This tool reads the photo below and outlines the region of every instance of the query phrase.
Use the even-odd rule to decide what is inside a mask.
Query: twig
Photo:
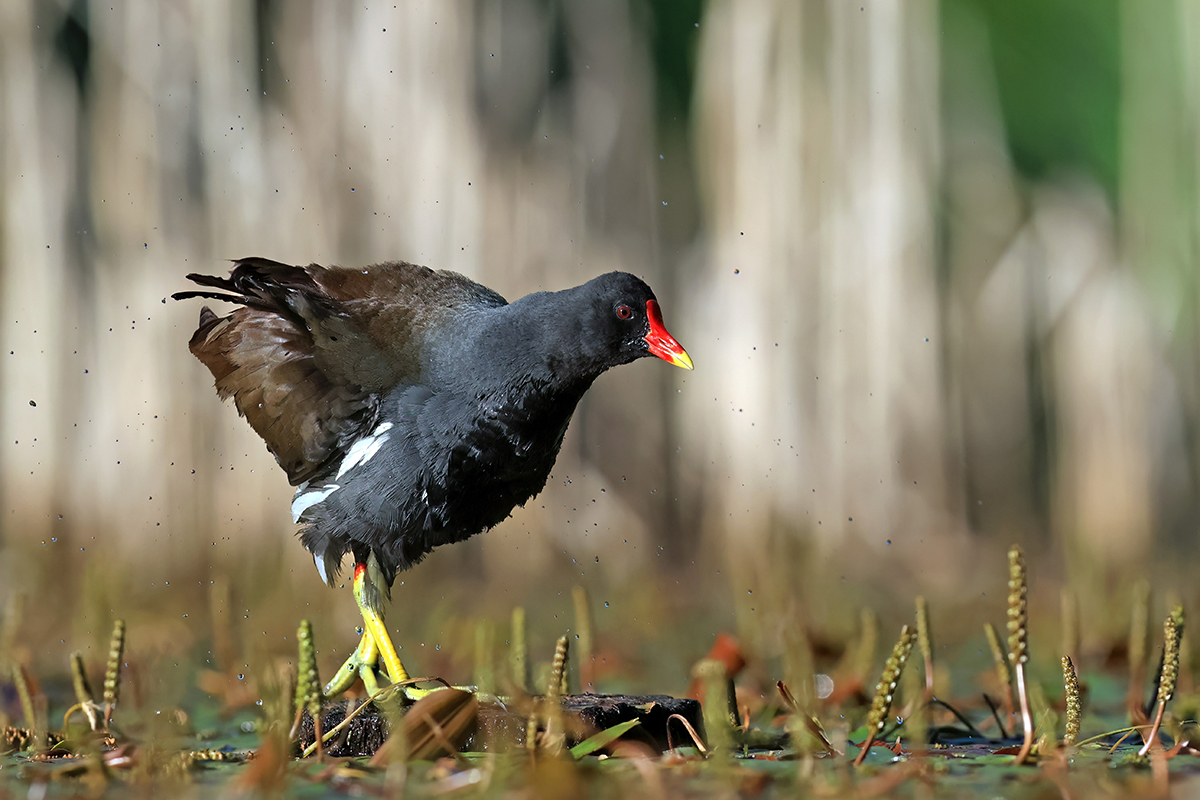
[[[1008,734],[1002,718],[1000,714],[1000,710],[993,699],[985,692],[982,696],[990,709],[999,728],[1000,738],[1008,738]]]
[[[820,741],[828,754],[842,754],[834,748],[824,733],[821,727],[813,717],[800,707],[796,699],[784,682],[780,679],[776,685],[778,691],[785,703],[795,716],[799,716],[808,731]]]
[[[314,742],[307,746],[300,756],[305,759],[315,751],[320,743],[330,740],[348,726],[350,722],[366,709],[376,698],[392,690],[397,686],[429,679],[419,678],[380,688],[366,699],[362,704],[349,713],[336,725],[323,735],[319,734]],[[301,706],[298,710],[301,714],[305,708]]]
[[[967,728],[969,734],[974,737],[980,739],[985,739],[989,738],[975,727],[963,714],[947,702],[934,697],[930,700],[931,704],[939,705],[949,711],[960,722]]]
[[[669,716],[666,723],[665,728],[668,741],[668,749],[673,751],[676,747],[671,736],[670,723],[673,720],[680,722],[685,728],[701,755],[707,755],[707,750],[695,729],[689,721],[681,715],[676,713]]]

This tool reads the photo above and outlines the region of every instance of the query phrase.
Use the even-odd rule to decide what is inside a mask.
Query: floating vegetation
[[[1015,545],[1008,553],[1006,641],[988,624],[972,646],[991,660],[978,673],[964,672],[939,634],[935,650],[930,604],[922,596],[882,665],[874,657],[881,619],[872,610],[853,610],[858,625],[837,651],[805,629],[780,638],[804,651],[787,657],[789,683],[771,674],[772,662],[743,649],[737,638],[722,633],[691,670],[693,699],[590,694],[609,643],[583,590],[570,594],[574,633],[531,649],[525,609],[513,609],[507,638],[491,620],[463,621],[463,638],[488,692],[451,687],[424,677],[382,687],[357,683],[342,697],[324,697],[317,663],[323,657],[309,620],[299,622],[293,658],[263,664],[252,682],[236,665],[254,660],[239,654],[236,634],[227,623],[214,627],[221,679],[197,669],[197,681],[212,699],[183,707],[145,707],[146,663],[123,621],[117,620],[107,649],[100,700],[93,693],[85,650],[70,653],[62,689],[45,690],[10,617],[3,630],[9,659],[0,682],[1,713],[8,714],[0,744],[0,797],[39,782],[64,782],[67,793],[117,797],[136,786],[158,796],[186,790],[199,797],[277,793],[380,796],[466,794],[462,796],[695,796],[810,796],[1003,795],[1013,774],[1045,793],[1066,796],[1164,795],[1196,774],[1193,715],[1200,702],[1184,642],[1184,607],[1175,606],[1164,620],[1161,663],[1150,688],[1145,667],[1152,653],[1143,620],[1151,611],[1148,584],[1134,588],[1129,635],[1113,648],[1128,660],[1105,665],[1083,646],[1075,595],[1061,591],[1061,688],[1041,665],[1031,671],[1031,640],[1041,629],[1031,607],[1031,586],[1024,553]],[[65,708],[61,730],[51,730],[46,711]],[[1081,657],[1093,664],[1090,688],[1077,671]],[[869,697],[863,690],[866,669],[879,677]],[[262,691],[258,702],[242,700],[248,686]],[[1137,709],[1131,727],[1121,724],[1126,709]],[[905,668],[915,649],[921,669]],[[230,607],[225,585],[220,609]]]

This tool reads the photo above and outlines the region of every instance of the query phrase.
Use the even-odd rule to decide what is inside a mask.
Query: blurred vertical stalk
[[[715,659],[703,659],[697,663],[693,669],[693,677],[699,679],[701,687],[702,713],[710,752],[722,755],[729,754],[734,744],[735,717],[732,702],[731,683],[724,664]]]
[[[215,669],[221,671],[234,669],[236,658],[231,625],[230,600],[228,579],[222,576],[213,581],[210,591],[210,610],[213,632],[213,647],[216,660]]]
[[[38,731],[38,721],[28,679],[22,666],[14,663],[11,669],[11,675],[18,697],[26,727],[36,732]]]
[[[511,619],[510,655],[509,659],[510,669],[510,678],[515,689],[522,693],[529,692],[528,648],[526,636],[525,611],[523,607],[518,606],[513,609]]]
[[[475,683],[479,693],[490,696],[496,693],[495,627],[490,619],[481,619],[477,621],[475,631]]]
[[[1080,646],[1080,634],[1079,605],[1077,596],[1070,588],[1064,587],[1060,595],[1062,620],[1062,651],[1064,655],[1073,659],[1078,659]]]
[[[589,595],[584,587],[576,585],[572,592],[577,633],[576,656],[581,692],[593,691],[594,682],[593,625],[593,615]]]
[[[1011,719],[1014,708],[1012,692],[1012,680],[1006,654],[995,627],[990,623],[985,623],[985,633],[994,662],[997,682],[1003,693],[1002,700],[1006,719]],[[1005,731],[1001,730],[1001,736],[1007,735]]]
[[[25,601],[25,594],[13,590],[9,595],[2,620],[0,620],[0,669],[6,670],[12,662],[14,647],[17,633],[24,615]]]
[[[1133,588],[1129,635],[1127,646],[1129,665],[1129,684],[1126,700],[1127,709],[1131,721],[1137,723],[1145,713],[1142,694],[1144,685],[1150,625],[1150,608],[1151,592],[1149,582],[1140,579]]]
[[[933,650],[930,629],[928,604],[924,596],[917,596],[916,601],[916,614],[917,640],[923,657],[925,678],[925,702],[933,696]]]
[[[1152,3],[1119,0],[1121,63],[1120,144],[1120,197],[1117,208],[1123,262],[1132,266],[1151,297],[1156,317],[1172,330],[1167,351],[1183,404],[1183,430],[1194,431],[1200,423],[1200,339],[1200,144],[1200,7],[1188,0]],[[1200,436],[1186,436],[1192,498],[1200,494]],[[1140,567],[1125,560],[1114,567],[1124,571]]]

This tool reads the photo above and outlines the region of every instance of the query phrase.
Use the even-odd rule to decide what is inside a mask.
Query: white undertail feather
[[[299,522],[301,516],[307,509],[321,502],[341,487],[336,484],[325,485],[309,491],[307,481],[298,488],[291,507],[294,522]]]
[[[389,422],[383,422],[369,435],[354,442],[340,465],[335,479],[340,479],[351,469],[370,460],[387,440],[386,434],[394,426]],[[322,502],[340,488],[340,484],[326,484],[310,489],[308,481],[298,486],[291,508],[294,522],[299,522],[302,515],[310,508]],[[339,565],[330,563],[325,554],[314,553],[313,557],[316,568],[322,580],[328,585],[332,585],[330,573],[332,568],[335,572]]]
[[[328,585],[332,585],[327,569],[324,557],[321,555],[314,553],[313,557],[316,568],[323,582]]]
[[[383,422],[375,429],[370,436],[364,437],[355,441],[348,451],[339,468],[336,478],[340,478],[353,467],[366,462],[377,453],[380,448],[387,439],[386,432],[392,428],[392,422]]]

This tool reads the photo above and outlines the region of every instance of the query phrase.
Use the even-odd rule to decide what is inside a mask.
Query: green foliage
[[[972,56],[986,59],[994,74],[999,103],[1015,166],[1027,177],[1038,180],[1060,169],[1074,169],[1092,175],[1115,197],[1119,182],[1120,154],[1121,49],[1119,7],[1116,0],[948,0],[942,4],[944,63]],[[981,24],[986,32],[987,52],[961,53],[963,47],[975,50],[976,42],[963,34],[964,25]],[[955,86],[952,69],[947,68],[948,86]]]

